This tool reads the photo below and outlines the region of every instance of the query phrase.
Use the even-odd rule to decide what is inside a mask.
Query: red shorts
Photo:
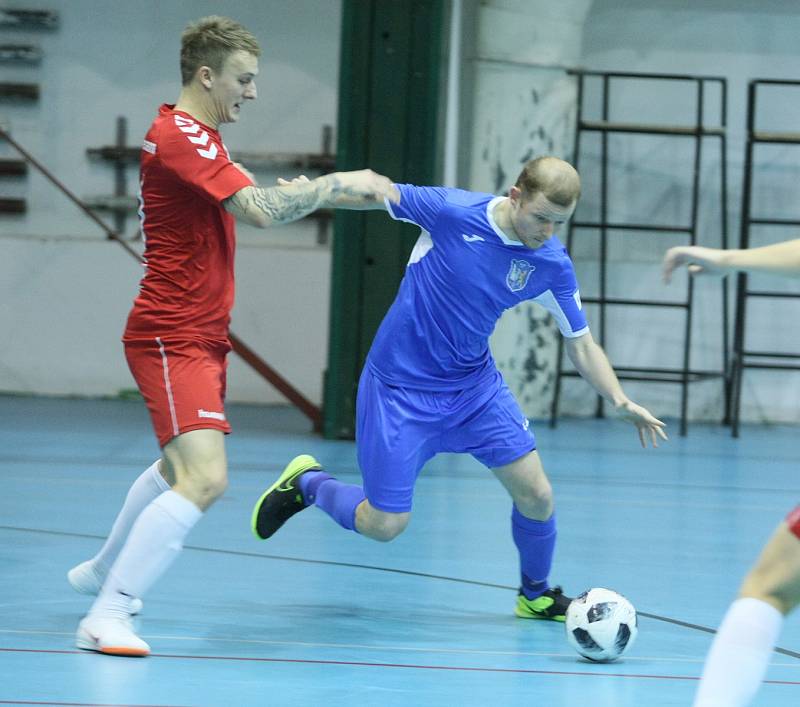
[[[226,433],[232,431],[223,411],[226,383],[227,354],[231,346],[226,342],[212,342],[182,339],[172,340],[155,337],[151,339],[128,340],[124,342],[125,354],[130,369],[148,408],[159,444],[162,448],[173,438],[180,434],[197,429],[216,429]]]
[[[790,531],[796,535],[800,540],[800,504],[786,517],[786,521],[789,527]]]

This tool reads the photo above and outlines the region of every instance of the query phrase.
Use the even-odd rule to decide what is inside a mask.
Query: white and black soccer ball
[[[592,588],[577,596],[567,608],[565,621],[567,640],[579,654],[590,660],[600,662],[610,662],[616,660],[629,650],[635,641],[638,630],[638,620],[636,610],[630,601],[615,591],[603,588]]]

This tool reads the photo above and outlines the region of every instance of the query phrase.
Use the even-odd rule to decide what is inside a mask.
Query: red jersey
[[[219,133],[170,105],[164,104],[146,136],[141,153],[140,188],[140,215],[145,246],[145,272],[123,336],[124,341],[161,336],[226,340],[234,298],[235,218],[222,207],[222,201],[244,187],[252,185],[252,181],[232,163]]]

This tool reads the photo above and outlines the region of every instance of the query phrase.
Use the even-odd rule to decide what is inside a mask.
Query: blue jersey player
[[[383,542],[399,536],[409,522],[415,481],[423,465],[440,451],[470,453],[493,472],[512,497],[512,536],[520,554],[521,579],[515,614],[521,617],[563,621],[569,599],[548,582],[557,532],[552,490],[538,455],[533,431],[496,367],[487,340],[503,312],[524,300],[536,300],[553,315],[565,340],[567,352],[579,373],[627,419],[637,427],[642,445],[665,438],[664,423],[627,398],[602,349],[593,341],[584,315],[572,262],[553,231],[573,214],[580,191],[580,179],[573,166],[552,156],[528,161],[507,198],[449,188],[396,185],[400,203],[368,204],[343,196],[337,207],[386,208],[392,218],[417,224],[422,231],[412,253],[397,296],[379,328],[362,371],[358,389],[356,440],[364,487],[342,483],[329,475],[313,457],[304,454],[292,460],[274,484],[261,495],[253,510],[252,527],[258,538],[268,538],[293,514],[313,504],[325,511],[342,527]]]

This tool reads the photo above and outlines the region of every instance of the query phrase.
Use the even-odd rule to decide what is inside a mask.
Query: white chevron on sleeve
[[[203,157],[210,160],[214,160],[218,153],[218,148],[213,142],[210,147],[205,150],[197,148],[197,152]]]
[[[209,136],[207,132],[203,131],[199,136],[195,137],[188,136],[189,141],[195,144],[204,145],[208,144]]]
[[[197,124],[193,124],[188,126],[179,126],[179,130],[183,132],[192,134],[196,133],[201,130],[200,126]]]

